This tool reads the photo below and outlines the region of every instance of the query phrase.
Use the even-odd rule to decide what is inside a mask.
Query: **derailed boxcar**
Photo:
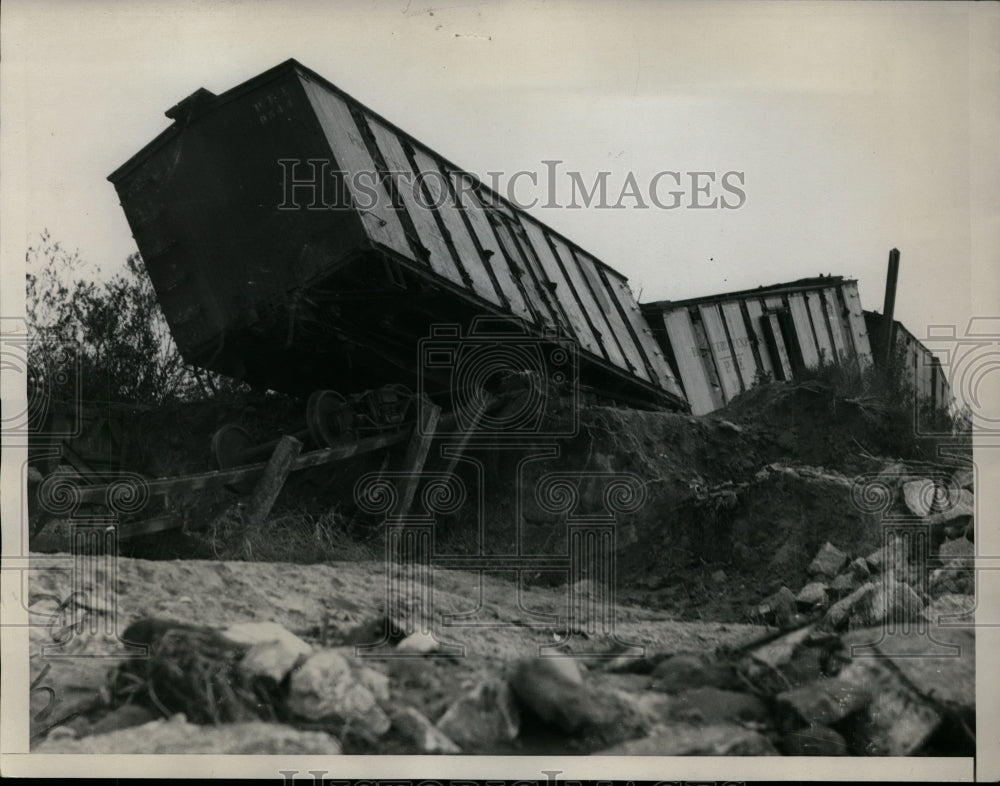
[[[855,281],[838,277],[822,276],[767,287],[679,301],[665,301],[643,304],[642,309],[682,385],[693,414],[705,414],[721,407],[762,379],[791,380],[798,370],[832,362],[857,363],[862,369],[872,362],[868,334]]]
[[[459,341],[485,317],[513,318],[528,342],[556,334],[578,345],[580,382],[624,401],[685,408],[684,397],[623,276],[522,211],[313,72],[291,60],[217,97],[202,88],[166,112],[175,123],[108,178],[115,186],[175,340],[188,362],[262,386],[301,394],[321,387],[353,392],[394,382],[415,385],[418,372],[443,392],[451,383],[450,368],[421,368],[417,343],[441,323],[457,324]]]
[[[898,321],[893,321],[893,341],[895,349],[891,362],[899,364],[898,370],[906,382],[911,386],[920,403],[931,407],[936,410],[948,410],[952,402],[950,386],[940,360],[918,339]],[[886,323],[884,315],[871,311],[865,311],[864,316],[870,335],[874,337],[879,336]],[[877,358],[878,363],[884,362],[882,358]]]

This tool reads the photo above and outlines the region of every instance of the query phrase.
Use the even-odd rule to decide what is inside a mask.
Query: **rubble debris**
[[[836,724],[848,716],[865,708],[870,700],[869,692],[858,683],[837,677],[825,677],[811,683],[780,694],[775,697],[776,710],[779,714],[782,727],[788,730],[804,725],[818,724],[828,726]]]
[[[351,731],[358,731],[368,737],[377,739],[387,732],[391,725],[389,718],[381,708],[372,692],[355,675],[350,662],[341,654],[332,650],[323,650],[313,654],[292,674],[288,697],[288,707],[295,716],[311,721],[331,723],[339,727],[350,726]]]
[[[802,588],[796,597],[796,601],[800,609],[805,610],[810,610],[816,607],[828,605],[828,596],[827,594],[828,586],[825,582],[815,581],[807,584]]]
[[[912,514],[920,518],[925,518],[930,514],[936,495],[936,487],[934,481],[926,478],[922,478],[905,482],[902,487],[903,498],[907,508]]]
[[[737,724],[722,724],[697,726],[684,724],[664,724],[653,728],[647,737],[624,742],[597,752],[597,755],[615,756],[630,755],[685,756],[691,755],[708,756],[755,756],[778,755],[778,752],[764,734]]]
[[[862,582],[868,579],[871,574],[868,563],[864,557],[858,557],[851,562],[848,567],[851,576],[857,580]]]
[[[607,726],[615,722],[620,711],[618,704],[607,695],[592,689],[583,683],[575,663],[570,658],[530,658],[521,660],[514,664],[509,681],[513,693],[523,706],[531,710],[538,718],[568,734],[573,734],[587,728],[597,728]]]
[[[338,739],[324,732],[299,730],[283,725],[258,721],[208,726],[189,723],[183,714],[177,714],[168,720],[163,719],[142,725],[78,739],[46,739],[33,750],[38,753],[97,754],[176,754],[333,755],[342,753]]]
[[[222,635],[234,643],[249,646],[257,644],[279,641],[285,644],[287,649],[302,654],[308,654],[312,651],[310,645],[278,623],[271,621],[263,621],[261,622],[247,622],[233,625],[222,631]]]
[[[945,594],[954,594],[975,595],[975,576],[970,560],[961,558],[950,560],[941,568],[932,571],[929,581],[929,593],[933,598]]]
[[[501,680],[482,681],[470,691],[453,703],[436,724],[437,728],[465,751],[488,749],[495,745],[509,742],[516,738],[520,729],[520,714],[512,693],[506,682]]]
[[[679,653],[660,662],[652,672],[653,681],[651,687],[655,691],[672,694],[693,688],[708,687],[727,689],[738,687],[739,683],[734,670],[731,664],[702,653]]]
[[[804,728],[792,731],[784,735],[778,742],[778,749],[787,756],[843,756],[848,755],[846,743],[844,739],[840,734],[829,727],[814,723]]]
[[[972,490],[974,486],[974,469],[971,467],[957,469],[953,474],[951,479],[958,488]]]
[[[964,557],[970,558],[975,556],[975,545],[964,537],[959,537],[954,539],[947,541],[940,546],[938,554],[943,559],[963,558]]]
[[[461,753],[461,749],[438,728],[433,724],[420,712],[412,707],[405,707],[400,710],[392,713],[391,719],[394,728],[422,754],[452,754]]]
[[[304,650],[294,645],[287,638],[253,644],[237,665],[238,670],[249,679],[259,677],[269,679],[275,683],[280,683],[288,673],[306,658],[311,651],[311,647],[303,642]]]
[[[411,652],[415,654],[425,654],[440,649],[440,644],[432,634],[420,631],[417,631],[402,639],[396,646],[397,651],[402,652]]]
[[[673,720],[692,722],[700,724],[741,723],[753,723],[766,724],[771,716],[767,705],[760,699],[749,693],[726,690],[706,686],[683,691],[678,694],[670,711]]]
[[[770,624],[782,628],[788,627],[797,611],[795,594],[789,588],[782,586],[779,590],[764,599],[757,607],[756,616],[766,624]]]
[[[859,583],[855,576],[850,573],[842,573],[835,578],[828,587],[830,594],[839,599],[848,595],[858,587]]]
[[[807,569],[811,576],[818,576],[835,577],[848,559],[847,555],[831,543],[825,542]]]

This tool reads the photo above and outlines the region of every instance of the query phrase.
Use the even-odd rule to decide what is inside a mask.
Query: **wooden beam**
[[[441,417],[441,407],[425,400],[419,407],[419,423],[414,425],[410,441],[402,465],[402,472],[406,474],[399,480],[398,490],[400,502],[396,515],[402,518],[408,514],[420,482],[420,477],[435,433]]]
[[[265,468],[262,476],[255,487],[247,506],[247,514],[245,522],[249,527],[261,524],[265,521],[282,489],[295,461],[303,446],[301,441],[290,435],[285,435],[279,441]]]

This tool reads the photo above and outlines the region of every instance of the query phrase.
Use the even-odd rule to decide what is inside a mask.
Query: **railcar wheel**
[[[244,454],[254,446],[254,441],[247,430],[236,424],[228,424],[223,426],[214,433],[211,440],[211,450],[216,466],[219,470],[224,470],[239,466],[244,463]]]
[[[351,406],[341,394],[331,390],[319,390],[312,393],[307,402],[306,416],[307,426],[311,437],[318,446],[331,446],[339,442],[350,429],[353,424],[354,416]]]

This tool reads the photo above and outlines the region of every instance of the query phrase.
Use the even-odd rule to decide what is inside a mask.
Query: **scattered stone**
[[[725,582],[727,578],[725,571],[720,569],[713,572],[710,577],[711,581],[715,584],[721,584]]]
[[[720,429],[730,431],[736,433],[742,433],[744,429],[740,426],[727,420],[721,420],[717,422]]]
[[[827,592],[828,586],[825,582],[811,582],[802,588],[796,598],[799,607],[805,610],[809,610],[818,606],[825,606],[828,602]]]
[[[769,718],[769,710],[764,702],[751,694],[725,690],[713,687],[703,687],[684,691],[677,696],[669,713],[674,720],[707,724],[730,723],[765,723]]]
[[[107,734],[148,723],[157,719],[153,712],[143,706],[136,704],[127,704],[117,708],[94,723],[84,723],[79,726],[73,724],[80,738],[88,736]]]
[[[892,538],[889,543],[883,546],[865,558],[871,572],[875,573],[905,570],[907,562],[906,546],[901,538]]]
[[[696,755],[717,756],[748,756],[779,755],[777,751],[767,738],[758,732],[735,724],[723,724],[700,726],[684,724],[666,724],[654,728],[649,736],[640,739],[628,741],[600,751],[596,755],[647,755],[670,756]]]
[[[797,726],[814,724],[825,725],[836,724],[848,716],[863,709],[868,704],[870,697],[868,691],[857,683],[848,681],[839,677],[826,677],[795,689],[778,694],[775,698],[776,711],[780,714],[783,728],[792,729]]]
[[[105,734],[89,736],[78,740],[68,739],[46,740],[34,749],[34,753],[117,754],[195,754],[324,755],[339,754],[341,749],[337,739],[324,732],[298,730],[284,725],[257,721],[245,723],[227,723],[215,726],[188,723],[183,715],[178,714],[169,720],[161,720]]]
[[[875,583],[867,582],[842,599],[833,604],[826,613],[821,623],[820,627],[825,630],[837,630],[846,626],[855,608],[863,603],[876,592]]]
[[[919,595],[906,583],[887,577],[882,581],[875,585],[875,591],[864,596],[862,600],[851,609],[850,620],[850,628],[868,627],[888,622],[899,623],[915,621],[919,619],[924,605]]]
[[[780,669],[788,664],[801,645],[808,640],[814,629],[810,626],[806,626],[773,640],[754,650],[749,654],[752,659],[772,669]]]
[[[272,680],[276,683],[280,683],[288,673],[306,658],[311,649],[306,643],[306,651],[294,647],[288,639],[281,639],[253,644],[237,665],[237,669],[248,678],[263,677]]]
[[[786,756],[843,756],[848,755],[846,743],[843,737],[834,730],[820,724],[812,724],[804,728],[793,731],[785,735],[778,743],[779,748]]]
[[[961,489],[967,489],[972,490],[974,486],[974,470],[970,467],[957,469],[953,474],[952,479],[956,486]]]
[[[781,628],[788,627],[792,616],[797,612],[796,602],[794,593],[783,585],[779,590],[763,600],[756,610],[758,616],[764,623],[774,625]]]
[[[971,558],[975,556],[975,547],[972,542],[963,537],[944,542],[939,549],[939,556],[944,559],[949,559],[967,557]]]
[[[953,594],[947,593],[933,599],[923,611],[923,617],[933,625],[964,623],[970,624],[974,622],[974,612],[977,604],[974,596],[963,594]]]
[[[870,577],[871,573],[866,559],[862,557],[858,557],[850,563],[848,567],[851,576],[859,582],[864,582]]]
[[[292,674],[288,699],[288,708],[297,716],[310,721],[334,722],[339,725],[350,724],[351,728],[376,739],[387,731],[392,723],[379,706],[373,693],[352,672],[351,664],[342,654],[331,650],[323,650],[313,654]]]
[[[918,752],[941,722],[941,715],[933,706],[905,684],[894,668],[879,658],[855,658],[841,670],[839,677],[862,687],[873,697],[866,711],[859,713],[840,728],[853,752],[859,755],[894,756],[907,756]],[[880,630],[864,631],[873,640],[879,638]],[[930,663],[941,663],[937,658]]]
[[[234,643],[249,646],[279,641],[283,643],[288,651],[306,655],[311,653],[312,647],[300,638],[279,624],[271,621],[251,622],[236,624],[222,631],[222,635]]]
[[[975,515],[975,507],[974,494],[963,488],[959,493],[943,500],[943,509],[927,517],[925,522],[933,527],[950,522],[958,518]]]
[[[517,699],[543,721],[571,734],[588,727],[601,727],[613,722],[618,708],[611,702],[604,701],[602,695],[584,685],[574,661],[568,658],[529,658],[517,662],[513,667],[509,683]]]
[[[651,687],[655,691],[672,694],[699,687],[734,688],[739,685],[735,672],[732,666],[699,653],[682,653],[670,657],[659,663],[653,672],[653,682]]]
[[[829,587],[830,594],[839,599],[848,595],[856,589],[859,585],[858,580],[850,573],[843,573],[835,578]]]
[[[506,682],[494,680],[479,683],[473,690],[458,699],[437,722],[436,727],[464,750],[487,749],[496,744],[509,742],[516,737],[520,729],[520,715],[512,693]]]
[[[430,633],[418,631],[402,639],[396,646],[396,650],[400,652],[411,652],[415,654],[423,654],[435,651],[440,648],[440,644],[434,636]]]
[[[355,669],[355,676],[361,684],[369,690],[380,703],[388,702],[390,698],[390,684],[389,677],[382,672],[366,666],[360,666]]]
[[[930,514],[936,495],[936,485],[932,480],[923,478],[906,482],[902,487],[904,501],[908,510],[914,515],[920,518],[925,518]]]
[[[439,729],[430,722],[422,713],[411,707],[406,707],[392,715],[393,726],[422,754],[451,754],[460,753],[461,749]]]
[[[808,568],[809,575],[820,575],[830,577],[836,576],[848,559],[847,555],[827,541],[820,549]]]
[[[975,576],[968,559],[952,559],[942,568],[934,570],[931,574],[929,584],[929,593],[933,598],[944,594],[956,594],[975,595]]]

